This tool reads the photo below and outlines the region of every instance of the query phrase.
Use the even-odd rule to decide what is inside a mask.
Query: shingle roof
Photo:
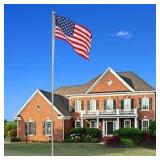
[[[59,111],[65,116],[70,116],[69,110],[68,105],[69,107],[69,103],[67,98],[61,95],[55,94],[54,95],[54,104]],[[42,90],[39,91],[51,102],[51,92],[46,91]]]
[[[151,91],[155,90],[154,88],[142,79],[137,75],[135,73],[128,71],[130,72],[117,72],[118,75],[131,87],[136,91]],[[82,94],[86,93],[86,92],[98,79],[101,75],[98,76],[90,81],[82,85],[65,86],[57,89],[55,91],[56,94],[64,95],[63,96],[71,94]]]

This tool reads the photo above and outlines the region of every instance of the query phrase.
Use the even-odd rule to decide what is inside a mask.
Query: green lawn
[[[155,156],[156,154],[156,150],[154,149],[145,148],[141,147],[131,148],[108,148],[102,145],[98,144],[92,144],[88,143],[84,144],[80,143],[55,143],[54,146],[54,152],[56,156]],[[47,143],[30,143],[26,144],[22,143],[13,143],[9,144],[6,144],[4,145],[5,151],[4,150],[5,156],[49,156],[50,154],[51,148],[51,144]]]

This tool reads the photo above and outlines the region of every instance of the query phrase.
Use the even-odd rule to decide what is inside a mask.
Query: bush
[[[79,137],[75,137],[73,141],[73,142],[78,143],[83,142],[83,139]]]
[[[90,143],[91,142],[91,138],[89,136],[85,136],[87,137],[84,137],[83,142],[86,143]]]
[[[97,138],[91,138],[91,143],[98,143],[99,141],[99,139]]]
[[[8,135],[10,138],[15,137],[16,137],[17,133],[17,130],[14,128],[8,131]]]
[[[152,136],[156,136],[156,121],[150,121],[149,124],[149,132]]]
[[[113,136],[111,137],[107,137],[105,140],[105,145],[112,147],[116,147],[120,145],[121,140],[119,136]]]
[[[71,130],[69,134],[70,136],[71,141],[72,140],[74,141],[72,142],[77,142],[82,141],[86,143],[91,142],[91,138],[95,138],[99,139],[101,135],[101,131],[99,129],[95,128],[74,128],[72,129]]]
[[[21,142],[21,139],[20,138],[12,137],[11,140],[11,142]]]
[[[117,135],[121,137],[121,138],[125,138],[132,139],[134,142],[135,143],[137,144],[141,142],[144,138],[144,132],[142,130],[135,128],[121,128],[113,132],[113,135]]]
[[[134,141],[131,139],[129,139],[121,138],[121,141],[120,146],[125,147],[134,147],[135,145]]]

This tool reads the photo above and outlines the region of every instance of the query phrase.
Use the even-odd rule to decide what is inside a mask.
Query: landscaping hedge
[[[123,147],[134,147],[135,145],[134,141],[131,139],[121,138],[121,141],[120,146]]]
[[[142,140],[143,142],[144,136],[144,132],[142,130],[135,128],[121,128],[113,132],[113,135],[117,135],[121,137],[121,138],[125,138],[132,139],[134,142],[135,143],[137,144],[141,142]]]

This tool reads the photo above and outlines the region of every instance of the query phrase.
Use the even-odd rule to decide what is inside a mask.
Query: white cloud
[[[124,38],[128,38],[128,39],[132,37],[132,33],[128,31],[119,31],[117,32],[113,34],[112,33],[112,37],[117,37]]]

